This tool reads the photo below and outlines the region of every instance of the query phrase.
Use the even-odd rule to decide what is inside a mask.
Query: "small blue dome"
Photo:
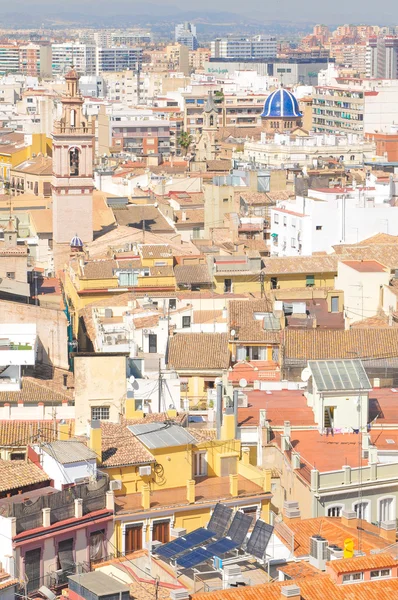
[[[77,234],[71,239],[70,246],[72,248],[82,248],[83,246],[83,241],[79,238]]]
[[[302,117],[297,100],[293,94],[284,88],[280,88],[272,93],[266,100],[263,111],[261,115],[262,118],[298,118]]]

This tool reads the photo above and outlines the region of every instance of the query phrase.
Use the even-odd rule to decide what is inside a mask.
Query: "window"
[[[169,309],[171,310],[175,310],[176,308],[176,299],[169,299]]]
[[[312,287],[316,284],[315,283],[314,275],[307,275],[306,278],[306,287]]]
[[[163,520],[161,521],[157,521],[153,522],[152,541],[158,541],[164,544],[169,542],[170,530],[170,520]]]
[[[331,299],[331,311],[332,313],[336,313],[339,312],[339,297],[337,296],[332,296]]]
[[[194,455],[194,477],[199,477],[208,475],[207,474],[207,453],[205,452],[199,452]]]
[[[343,509],[343,506],[339,505],[335,506],[332,506],[328,507],[327,514],[328,517],[340,517]]]
[[[25,453],[21,452],[14,452],[16,453],[12,453],[10,457],[11,460],[25,460]]]
[[[229,199],[228,201],[228,198],[223,198],[223,203],[228,203]]]
[[[70,177],[78,176],[79,174],[79,152],[77,148],[72,148],[69,152]]]
[[[271,289],[277,289],[278,285],[278,281],[277,277],[271,277],[270,279],[270,283]]]
[[[294,248],[296,247],[296,240],[295,238],[291,238],[291,247]]]
[[[27,582],[27,592],[31,592],[37,590],[40,586],[40,574],[41,550],[42,549],[38,548],[25,552],[25,579]]]
[[[354,161],[355,159],[355,155],[351,155],[350,157],[350,161]]]
[[[90,561],[98,561],[104,558],[105,554],[105,530],[99,530],[94,532],[90,533],[89,549],[89,553]]]
[[[286,227],[287,227],[287,218],[285,215],[283,218],[283,226]]]
[[[57,564],[58,562],[57,568],[63,570],[61,583],[67,582],[67,576],[75,573],[75,563],[73,553],[73,545],[74,541],[73,538],[70,538],[59,542],[58,547]]]
[[[149,334],[148,339],[149,349],[149,353],[157,353],[157,334]]]
[[[273,348],[272,346],[272,361],[275,362],[279,362],[279,348],[278,346],[274,346]]]
[[[200,237],[200,227],[193,227],[193,239],[199,239]]]
[[[354,504],[353,509],[356,514],[358,519],[369,521],[370,512],[369,509],[369,502],[362,502]]]
[[[358,572],[356,573],[352,573],[344,574],[343,577],[343,583],[350,583],[354,582],[363,581],[363,574],[362,572]]]
[[[6,275],[7,278],[10,279],[14,280],[15,278],[15,272],[7,272]]]
[[[138,271],[120,271],[118,274],[118,282],[119,286],[124,287],[130,287],[137,286],[138,280]]]
[[[229,277],[228,279],[224,279],[224,293],[231,293],[232,291],[232,281]]]
[[[279,216],[278,214],[274,214],[274,222],[275,224],[279,224]]]
[[[125,532],[125,554],[130,553],[142,549],[143,528],[142,524],[137,524],[133,525],[127,525]]]
[[[182,327],[185,328],[189,328],[191,325],[191,317],[189,316],[183,316],[182,319]]]
[[[324,226],[318,225],[317,224],[316,229],[317,231],[321,231],[323,227]]]
[[[391,576],[391,570],[389,569],[382,569],[378,570],[374,570],[370,572],[370,578],[373,579],[382,578],[386,578]]]
[[[102,407],[92,407],[91,412],[91,416],[92,420],[109,420],[110,416],[110,408],[105,406],[100,406]]]
[[[394,497],[388,497],[386,498],[379,499],[379,503],[378,510],[379,521],[388,521],[395,520],[396,517]]]

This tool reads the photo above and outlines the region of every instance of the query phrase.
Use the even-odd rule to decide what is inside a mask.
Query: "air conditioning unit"
[[[327,540],[322,537],[317,535],[313,535],[310,539],[310,548],[309,561],[311,565],[320,570],[324,571],[326,570],[327,550]]]
[[[184,589],[175,589],[170,591],[170,600],[189,600],[189,594],[188,590]]]
[[[327,559],[328,561],[333,560],[342,559],[344,554],[342,549],[338,546],[334,544],[327,546]]]
[[[170,536],[176,538],[185,536],[187,532],[185,528],[170,528]]]
[[[139,475],[142,476],[150,476],[151,474],[151,466],[142,466],[140,467],[139,468]]]
[[[114,491],[121,490],[122,488],[122,481],[120,480],[112,480],[111,482],[110,480],[109,487],[110,491]]]

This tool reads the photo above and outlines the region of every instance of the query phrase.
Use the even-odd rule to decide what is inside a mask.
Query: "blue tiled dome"
[[[297,100],[293,94],[284,88],[280,88],[272,93],[266,100],[263,111],[261,115],[262,118],[300,118],[302,114],[299,109]]]
[[[71,239],[70,246],[72,248],[82,248],[83,246],[83,241],[79,238],[77,234]]]

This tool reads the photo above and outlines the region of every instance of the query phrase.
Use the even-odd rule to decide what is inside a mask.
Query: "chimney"
[[[343,510],[342,512],[341,519],[341,523],[343,526],[356,529],[357,527],[357,516],[356,512]]]
[[[182,212],[181,219],[182,217],[182,222],[185,222],[186,220],[186,212],[184,209]]]
[[[97,462],[102,463],[102,441],[101,422],[98,420],[92,420],[90,425],[89,448],[96,454],[97,458]]]
[[[396,521],[382,521],[380,524],[380,528],[379,532],[381,537],[386,540],[391,544],[394,544],[396,541]]]
[[[62,386],[64,390],[67,390],[68,388],[67,382],[68,376],[67,374],[63,374],[63,386]]]
[[[297,585],[293,584],[288,586],[283,586],[281,589],[281,600],[286,600],[284,599],[289,598],[292,600],[301,600],[301,594],[300,589]]]

